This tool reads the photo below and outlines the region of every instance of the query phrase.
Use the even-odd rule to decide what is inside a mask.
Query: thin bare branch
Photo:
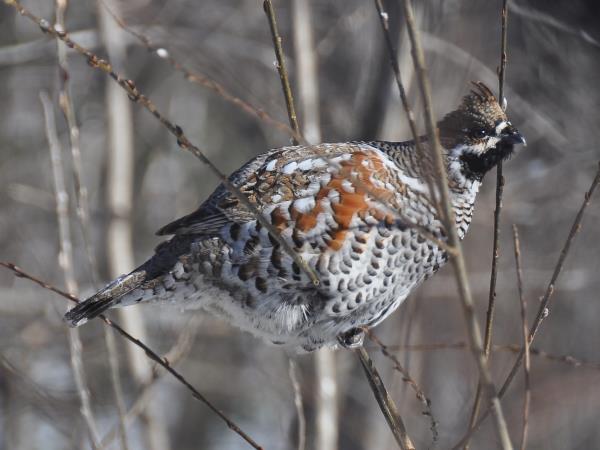
[[[437,427],[438,422],[436,421],[431,408],[431,402],[417,383],[410,375],[408,371],[403,367],[397,357],[390,352],[388,347],[371,331],[367,329],[367,336],[377,345],[378,345],[382,354],[391,361],[396,371],[398,371],[402,376],[402,380],[408,384],[414,391],[417,399],[421,402],[424,408],[422,414],[428,417],[430,422],[430,428],[432,435],[433,446],[438,442],[439,434]]]
[[[263,449],[233,421],[229,418],[215,406],[176,370],[172,366],[168,359],[160,356],[147,345],[143,342],[126,332],[120,325],[103,315],[97,317],[113,329],[124,338],[142,349],[148,358],[155,362],[166,370],[190,391],[193,397],[203,403],[214,413],[225,422],[230,429],[241,437],[251,446],[257,450]],[[37,284],[43,288],[51,291],[75,303],[81,302],[77,297],[56,287],[51,285],[28,273],[11,262],[0,261],[0,266],[7,268],[13,272],[15,276],[27,279]]]
[[[581,222],[595,190],[600,182],[600,162],[598,162],[598,168],[590,187],[584,196],[584,200],[575,218],[571,228],[569,234],[561,251],[549,283],[543,296],[535,319],[529,331],[528,339],[530,346],[543,321],[549,314],[548,306],[555,289],[555,284],[562,270],[566,258],[570,250],[571,245],[574,239],[581,229]],[[505,394],[516,375],[525,357],[525,349],[523,348],[519,353],[516,360],[502,386],[497,395],[501,397]],[[480,426],[490,413],[488,408],[466,434],[453,448],[453,450],[459,449],[469,440],[471,436]]]
[[[528,337],[528,328],[526,314],[527,303],[523,291],[523,277],[520,242],[517,225],[513,224],[513,235],[515,260],[519,298],[520,310],[522,325],[523,347],[525,352],[524,365],[524,372],[525,396],[523,406],[523,424],[521,438],[520,450],[525,450],[527,445],[529,415],[531,395],[530,382],[530,345]]]
[[[58,223],[60,249],[58,257],[58,261],[63,273],[65,284],[71,292],[77,292],[78,288],[74,272],[71,235],[69,219],[69,197],[66,189],[60,143],[57,135],[52,102],[45,92],[40,92],[40,98],[44,113],[46,133],[50,151],[51,163],[56,201],[56,211]],[[94,449],[98,448],[99,437],[91,406],[89,391],[81,353],[81,342],[78,330],[69,328],[69,343],[71,362],[78,394],[81,405],[81,413],[86,424],[91,445]]]
[[[124,421],[127,425],[131,424],[134,420],[146,410],[154,388],[158,382],[167,376],[168,372],[158,371],[159,365],[154,365],[150,379],[145,382],[132,405],[126,412]],[[198,330],[198,321],[194,320],[190,320],[184,327],[175,344],[168,351],[163,358],[168,360],[173,367],[189,352],[197,330]],[[101,446],[104,448],[108,447],[117,436],[118,434],[119,423],[102,437]]]
[[[193,71],[173,57],[170,51],[165,47],[154,44],[150,38],[143,33],[132,28],[107,5],[106,2],[101,0],[102,5],[118,25],[120,27],[139,41],[154,55],[166,61],[175,70],[183,74],[186,80],[197,85],[204,87],[214,92],[226,101],[236,106],[246,113],[249,114],[291,136],[303,143],[303,137],[297,133],[288,125],[274,118],[265,111],[252,105],[246,101],[232,94],[220,83],[204,74],[197,71]]]
[[[402,450],[414,450],[415,448],[410,438],[407,433],[405,426],[394,402],[387,391],[383,382],[379,374],[365,348],[362,346],[355,350],[369,382],[372,391],[385,417],[397,443]]]
[[[492,341],[494,316],[496,297],[496,290],[498,267],[498,261],[500,254],[500,218],[502,207],[502,199],[504,187],[503,164],[501,160],[497,165],[496,172],[496,186],[495,205],[493,225],[493,242],[488,305],[486,317],[484,340],[484,353],[486,358],[489,359],[491,345]],[[507,0],[503,0],[503,5],[501,11],[501,40],[500,63],[498,74],[499,90],[498,103],[504,107],[505,105],[504,89],[507,58]],[[478,417],[481,403],[482,386],[480,381],[477,388],[472,412],[469,423],[469,429]],[[465,450],[469,448],[468,442],[465,446]]]
[[[82,163],[80,145],[80,134],[76,119],[69,83],[70,76],[67,55],[67,47],[61,42],[57,40],[57,56],[59,71],[59,105],[67,123],[69,131],[69,140],[72,159],[72,173],[74,184],[75,202],[77,215],[80,225],[86,254],[88,258],[92,279],[96,285],[97,275],[97,267],[95,255],[91,244],[90,231],[88,194],[86,186],[82,179]],[[124,450],[128,450],[126,428],[124,422],[124,415],[125,409],[122,388],[119,377],[118,359],[114,339],[111,329],[105,328],[105,335],[111,379],[119,419],[121,447]],[[68,0],[56,0],[56,17],[55,28],[65,29],[65,17],[68,6]]]
[[[289,122],[294,132],[294,136],[292,136],[292,141],[294,145],[298,145],[299,141],[295,136],[302,136],[295,109],[294,102],[283,53],[282,43],[282,39],[278,31],[275,13],[271,0],[264,0],[263,5],[264,10],[269,22],[277,64],[277,68],[279,75],[285,99]]]
[[[411,131],[419,157],[419,161],[422,166],[423,172],[427,182],[434,206],[440,215],[438,193],[434,186],[434,182],[430,168],[426,166],[429,164],[430,157],[422,146],[422,139],[419,135],[412,110],[409,104],[405,89],[403,84],[396,54],[389,30],[389,15],[384,9],[381,0],[373,0],[377,10],[389,55],[391,64],[403,107],[408,119]],[[407,222],[409,226],[413,228],[422,236],[447,252],[452,255],[456,255],[456,250],[446,242],[439,239],[435,236],[425,227],[411,221],[394,208],[390,207],[387,202],[362,183],[361,180],[355,180],[355,184],[366,191],[378,202],[400,218],[403,222]]]
[[[153,115],[171,134],[177,138],[177,143],[179,147],[190,152],[209,168],[212,173],[220,180],[223,185],[243,206],[249,210],[260,224],[269,232],[272,237],[310,279],[314,285],[319,285],[319,280],[317,274],[294,250],[289,243],[282,238],[277,230],[260,212],[257,208],[204,153],[199,147],[193,144],[185,134],[180,126],[171,121],[161,114],[152,101],[139,91],[133,80],[127,79],[114,71],[110,63],[73,41],[66,30],[58,30],[47,21],[35,15],[16,0],[4,0],[6,4],[12,7],[20,14],[39,26],[42,31],[64,42],[68,47],[73,49],[86,58],[89,65],[93,68],[101,71],[110,76],[127,94],[130,100],[141,105]]]
[[[549,353],[541,349],[529,346],[529,352],[531,356],[535,356],[549,361],[562,363],[577,368],[585,368],[600,371],[600,363],[596,362],[592,362],[578,358],[568,354],[566,355],[558,355]],[[494,346],[494,350],[508,351],[517,354],[525,350],[524,346],[518,345],[509,345],[505,346]]]
[[[530,347],[529,351],[531,356],[535,356],[553,362],[557,362],[577,368],[585,368],[593,370],[600,370],[600,363],[589,361],[577,358],[571,355],[557,355],[549,353],[544,350],[534,347]],[[422,344],[400,345],[388,345],[387,348],[392,351],[401,350],[409,352],[418,352],[448,350],[467,350],[467,343],[462,341],[452,343],[440,343]],[[523,346],[516,344],[498,345],[493,343],[492,348],[492,352],[502,351],[517,354],[524,350]]]
[[[463,311],[465,316],[471,350],[477,363],[480,378],[492,405],[495,421],[495,425],[504,450],[512,449],[507,427],[502,408],[491,377],[483,349],[481,335],[475,312],[474,305],[468,281],[466,268],[461,245],[456,228],[453,211],[450,200],[448,181],[438,134],[432,109],[431,92],[428,79],[426,73],[424,56],[414,18],[411,0],[403,0],[404,12],[407,24],[414,64],[417,74],[418,83],[424,105],[426,126],[429,144],[432,150],[438,185],[441,195],[441,202],[449,243],[458,252],[451,258],[453,264],[462,302]]]
[[[402,105],[407,117],[417,152],[420,156],[419,160],[423,167],[423,173],[428,184],[434,206],[439,211],[439,203],[438,194],[434,187],[434,182],[431,171],[426,167],[426,163],[429,159],[429,156],[423,147],[418,131],[413,112],[408,101],[407,95],[403,84],[396,51],[393,44],[389,29],[389,14],[385,11],[381,0],[374,0],[380,22],[385,40],[392,68],[400,96]]]
[[[84,244],[94,282],[97,272],[97,266],[95,256],[91,244],[90,233],[88,192],[85,184],[82,179],[82,164],[80,144],[80,133],[75,114],[69,83],[70,78],[67,54],[68,47],[56,40],[57,46],[57,55],[59,70],[60,91],[59,96],[59,105],[68,125],[70,147],[73,164],[72,171],[74,187],[76,211],[80,222]],[[56,0],[56,19],[55,28],[65,29],[65,15],[69,0]]]

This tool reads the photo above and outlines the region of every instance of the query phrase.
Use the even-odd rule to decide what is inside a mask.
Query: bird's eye
[[[486,137],[488,133],[487,130],[486,130],[482,128],[477,128],[471,132],[472,137],[475,138],[482,138]]]

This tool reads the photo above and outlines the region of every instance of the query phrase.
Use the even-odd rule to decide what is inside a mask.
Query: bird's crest
[[[463,113],[475,116],[479,116],[483,119],[488,121],[492,124],[499,120],[504,120],[506,116],[499,103],[496,97],[489,87],[480,81],[473,81],[472,83],[474,87],[470,92],[470,94],[464,97],[459,109]]]
[[[442,141],[446,148],[452,147],[458,143],[457,139],[462,135],[469,135],[472,131],[481,130],[493,130],[497,123],[507,120],[505,112],[502,109],[491,89],[482,82],[478,81],[472,83],[474,87],[468,95],[464,96],[458,109],[447,114],[438,124]]]

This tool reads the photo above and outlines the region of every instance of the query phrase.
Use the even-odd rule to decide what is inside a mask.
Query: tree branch
[[[581,229],[581,222],[595,190],[600,182],[600,163],[599,161],[597,171],[588,191],[584,194],[584,200],[575,218],[566,241],[565,241],[549,283],[543,296],[534,322],[529,331],[529,344],[531,344],[544,319],[549,313],[548,306],[555,289],[555,283],[562,270],[566,258],[569,252],[572,242]],[[507,391],[523,361],[525,354],[524,347],[519,353],[515,362],[497,395],[501,398]],[[452,449],[456,450],[464,446],[471,436],[480,426],[490,413],[490,409],[487,409],[459,442]]]
[[[120,325],[103,315],[97,317],[107,325],[112,328],[125,339],[142,349],[148,358],[155,362],[166,370],[190,391],[193,397],[203,403],[214,413],[225,422],[230,429],[241,437],[251,446],[257,450],[262,450],[262,447],[259,445],[236,424],[215,406],[176,370],[172,366],[168,359],[161,357],[143,342],[126,332]],[[0,261],[0,266],[4,267],[10,270],[18,277],[27,279],[37,284],[43,288],[51,291],[75,303],[81,302],[77,297],[71,294],[53,286],[26,272],[11,262]]]
[[[379,374],[365,348],[361,346],[355,350],[360,361],[373,393],[399,446],[403,450],[416,450],[408,435],[404,424],[393,400],[389,395]]]
[[[288,242],[283,239],[277,229],[264,217],[253,203],[229,179],[204,153],[201,149],[190,141],[180,126],[171,121],[159,111],[150,99],[139,91],[133,80],[127,79],[114,71],[110,63],[70,39],[68,31],[58,30],[46,20],[39,17],[32,13],[17,0],[4,0],[6,4],[12,7],[20,14],[39,26],[42,31],[62,41],[69,47],[86,58],[89,65],[93,68],[101,71],[110,76],[127,94],[130,100],[141,105],[153,115],[171,134],[177,138],[177,143],[179,147],[190,152],[209,168],[212,173],[219,179],[222,184],[244,207],[250,211],[260,225],[264,227],[281,247],[293,260],[315,285],[320,284],[315,271],[297,254]]]
[[[491,377],[483,349],[480,330],[475,313],[473,300],[468,282],[466,267],[461,245],[455,225],[455,221],[450,199],[447,175],[438,134],[432,109],[431,93],[428,79],[426,73],[424,56],[415,22],[411,0],[403,0],[404,11],[411,43],[411,48],[419,86],[424,106],[428,141],[432,150],[438,185],[441,195],[441,203],[449,244],[458,251],[451,259],[453,264],[458,285],[472,353],[478,367],[480,377],[489,397],[494,415],[496,428],[504,450],[512,449],[507,427],[502,408]]]

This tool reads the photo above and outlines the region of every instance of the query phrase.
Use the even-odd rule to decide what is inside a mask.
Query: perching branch
[[[355,350],[358,357],[369,382],[372,391],[385,417],[397,443],[402,450],[415,450],[413,443],[408,435],[404,424],[393,400],[387,391],[379,374],[365,348],[361,346]]]
[[[367,336],[379,347],[382,354],[392,362],[394,369],[402,375],[402,380],[407,383],[414,391],[418,400],[420,401],[424,408],[422,414],[428,417],[430,422],[430,429],[432,434],[433,446],[437,443],[439,437],[439,433],[437,428],[438,422],[436,421],[431,408],[431,402],[424,392],[408,372],[401,364],[399,360],[389,351],[389,347],[382,342],[372,331],[367,330]]]

